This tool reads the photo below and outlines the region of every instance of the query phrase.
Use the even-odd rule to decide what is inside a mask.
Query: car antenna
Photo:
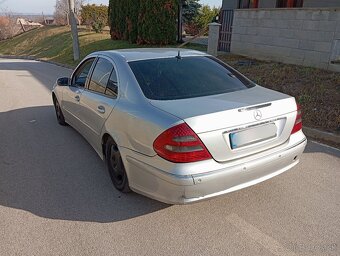
[[[178,53],[179,54],[175,57],[179,60],[183,59],[182,58],[180,54],[180,50],[179,49]]]

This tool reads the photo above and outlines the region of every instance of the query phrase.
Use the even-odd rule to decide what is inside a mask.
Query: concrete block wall
[[[332,58],[339,58],[335,52],[340,45],[340,26],[340,9],[334,8],[330,9],[241,9],[235,10],[234,17],[231,50],[232,53],[243,55],[260,59],[272,60],[290,64],[295,64],[315,67],[332,70],[340,72],[340,65],[331,63]]]

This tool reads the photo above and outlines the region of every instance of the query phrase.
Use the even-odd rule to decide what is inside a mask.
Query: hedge
[[[104,5],[97,5],[94,4],[90,5],[85,5],[81,6],[81,15],[82,23],[86,25],[91,26],[97,32],[101,32],[104,26],[108,25],[108,7]]]
[[[126,39],[130,41],[131,42],[137,42],[138,34],[138,21],[140,6],[140,0],[125,0],[126,2],[126,23],[125,34]]]
[[[155,44],[159,45],[175,43],[176,39],[176,25],[178,0],[110,0],[109,5],[109,20],[111,39],[128,40],[133,43],[144,44]]]
[[[109,14],[109,21],[111,38],[114,39],[123,39],[126,25],[125,19],[126,15],[124,12],[124,3],[123,5],[121,0],[110,0],[109,5],[108,16]]]

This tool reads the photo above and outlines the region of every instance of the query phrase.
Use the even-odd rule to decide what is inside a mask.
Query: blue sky
[[[12,12],[19,13],[39,13],[43,12],[46,14],[53,14],[54,10],[55,0],[0,0],[1,6],[0,4],[0,11],[2,11],[1,9],[6,9]],[[199,1],[203,4],[207,4],[213,6],[221,6],[222,0],[201,0]],[[104,4],[108,5],[109,0],[87,0],[88,3]]]

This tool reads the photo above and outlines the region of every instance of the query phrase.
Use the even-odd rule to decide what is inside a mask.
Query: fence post
[[[217,56],[218,46],[219,36],[220,28],[221,24],[214,22],[209,24],[208,23],[209,29],[208,46],[208,54],[210,54],[214,56]]]

